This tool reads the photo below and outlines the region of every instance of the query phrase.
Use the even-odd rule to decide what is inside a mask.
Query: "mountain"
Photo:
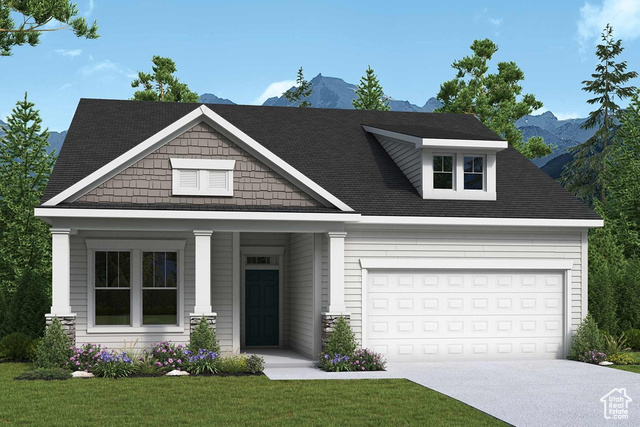
[[[211,104],[219,104],[236,105],[235,103],[227,99],[217,97],[216,95],[209,93],[204,93],[206,94],[202,94],[199,98],[199,102]]]
[[[356,99],[355,93],[357,86],[346,82],[342,79],[334,77],[329,77],[319,74],[310,80],[313,90],[312,94],[308,99],[314,108],[354,109],[352,102]],[[418,112],[430,112],[439,106],[439,102],[433,98],[429,99],[426,104],[422,107],[403,100],[399,100],[389,97],[389,103],[391,111]],[[268,98],[263,104],[263,106],[289,106],[289,102],[284,96]]]
[[[573,160],[573,156],[568,153],[564,153],[554,158],[541,167],[541,169],[554,179],[560,178],[562,172],[565,165]]]
[[[519,128],[525,141],[534,136],[539,136],[543,138],[546,143],[554,145],[556,148],[550,155],[532,160],[533,163],[540,167],[557,157],[565,153],[567,149],[579,144],[580,142],[573,140],[563,138],[552,132],[544,129],[538,126],[523,126]]]
[[[50,146],[48,150],[49,153],[54,152],[58,154],[61,148],[67,133],[67,131],[59,132],[54,131],[50,131],[49,142]],[[0,119],[0,126],[1,127],[7,124]],[[0,129],[0,136],[1,138],[4,134],[1,128]]]

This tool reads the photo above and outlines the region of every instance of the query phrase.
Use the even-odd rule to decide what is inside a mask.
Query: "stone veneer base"
[[[72,345],[76,344],[76,314],[61,315],[45,314],[46,322],[46,327],[50,326],[54,318],[56,318],[61,322],[64,333],[71,339]]]

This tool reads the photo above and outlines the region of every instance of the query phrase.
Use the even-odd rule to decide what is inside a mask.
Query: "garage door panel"
[[[562,316],[558,315],[542,317],[538,316],[534,317],[523,315],[513,316],[509,315],[501,316],[458,316],[448,315],[420,316],[368,316],[367,331],[370,337],[385,338],[405,338],[476,337],[515,337],[524,335],[546,337],[553,336],[562,337]]]
[[[564,289],[562,273],[549,271],[471,271],[467,270],[395,271],[371,271],[367,282],[365,324],[366,346],[387,355],[390,360],[431,360],[535,358],[563,357],[563,311]]]
[[[386,315],[393,314],[416,315],[426,315],[461,312],[466,314],[481,315],[522,314],[526,313],[537,314],[557,314],[559,309],[562,305],[563,293],[527,292],[521,292],[483,293],[479,292],[467,293],[417,292],[411,293],[369,292],[367,309],[370,315]]]
[[[392,361],[410,361],[421,360],[425,361],[448,360],[467,360],[471,359],[492,360],[523,358],[535,358],[550,359],[562,357],[562,339],[536,338],[512,338],[487,342],[480,338],[467,338],[463,339],[449,338],[436,341],[428,339],[415,339],[409,342],[399,339],[369,340],[368,347],[377,352],[385,354]]]

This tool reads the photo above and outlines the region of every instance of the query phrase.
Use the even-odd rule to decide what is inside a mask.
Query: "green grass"
[[[640,374],[640,352],[630,352],[629,354],[634,358],[636,365],[619,365],[611,366],[612,368]]]
[[[65,381],[13,381],[14,377],[30,368],[26,364],[0,364],[0,425],[208,425],[436,425],[489,426],[505,424],[469,406],[434,391],[405,380],[338,380],[308,381],[272,381],[265,377],[190,377],[134,378],[117,380],[97,379],[73,379]]]

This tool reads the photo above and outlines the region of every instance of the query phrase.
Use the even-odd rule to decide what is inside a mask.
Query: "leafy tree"
[[[357,98],[352,103],[355,109],[360,110],[375,110],[388,111],[390,108],[389,103],[385,95],[377,77],[372,69],[369,65],[366,71],[366,75],[362,77],[355,92]]]
[[[283,94],[290,104],[297,104],[298,107],[310,107],[312,106],[310,102],[305,99],[311,96],[313,90],[312,85],[309,81],[305,80],[303,74],[303,69],[304,68],[300,67],[297,74],[296,86],[288,90]]]
[[[77,17],[78,9],[76,5],[68,0],[0,0],[0,56],[10,56],[13,47],[26,44],[33,46],[39,44],[41,33],[71,29],[76,36],[94,40],[100,36],[96,33],[98,29],[96,20],[90,27],[84,18]],[[16,26],[15,20],[11,17],[11,13],[22,15],[22,22]],[[58,21],[60,25],[54,28],[44,28],[53,21]]]
[[[518,119],[542,107],[542,103],[531,94],[524,94],[518,99],[522,92],[521,82],[524,78],[524,72],[513,62],[499,62],[497,66],[498,72],[490,74],[488,62],[498,50],[498,46],[488,39],[474,41],[471,47],[473,54],[453,63],[452,67],[457,71],[456,77],[442,84],[437,97],[443,104],[436,112],[473,114],[492,130],[508,141],[510,145],[530,159],[551,154],[552,148],[539,137],[533,137],[524,143],[522,134],[515,124]]]
[[[0,264],[0,287],[4,289],[11,295],[22,278],[26,273],[31,272],[40,280],[50,280],[50,239],[48,225],[34,216],[34,208],[39,204],[55,160],[55,154],[47,154],[49,131],[41,128],[42,121],[38,111],[25,95],[24,100],[17,103],[3,130],[5,134],[0,140]],[[41,290],[47,294],[47,289]]]
[[[634,71],[627,71],[627,61],[616,62],[616,57],[620,55],[624,49],[621,45],[621,39],[614,40],[612,27],[608,23],[601,35],[602,43],[597,46],[596,52],[599,62],[591,76],[593,80],[583,80],[583,90],[596,95],[587,101],[590,105],[594,105],[598,108],[591,112],[587,120],[583,123],[582,128],[587,129],[598,128],[593,137],[569,151],[574,155],[574,160],[566,166],[562,177],[562,181],[566,188],[573,192],[580,198],[591,205],[595,197],[604,202],[606,195],[606,182],[607,160],[611,153],[610,143],[617,126],[616,120],[619,116],[621,110],[615,99],[623,100],[633,95],[637,89],[632,86],[625,86],[629,80],[637,77],[638,73]]]
[[[186,84],[182,83],[173,75],[177,70],[175,62],[169,58],[154,55],[152,59],[152,73],[138,72],[138,78],[131,83],[132,88],[142,87],[142,90],[135,91],[133,100],[150,101],[183,102],[198,102],[199,98],[197,93],[191,91]]]

